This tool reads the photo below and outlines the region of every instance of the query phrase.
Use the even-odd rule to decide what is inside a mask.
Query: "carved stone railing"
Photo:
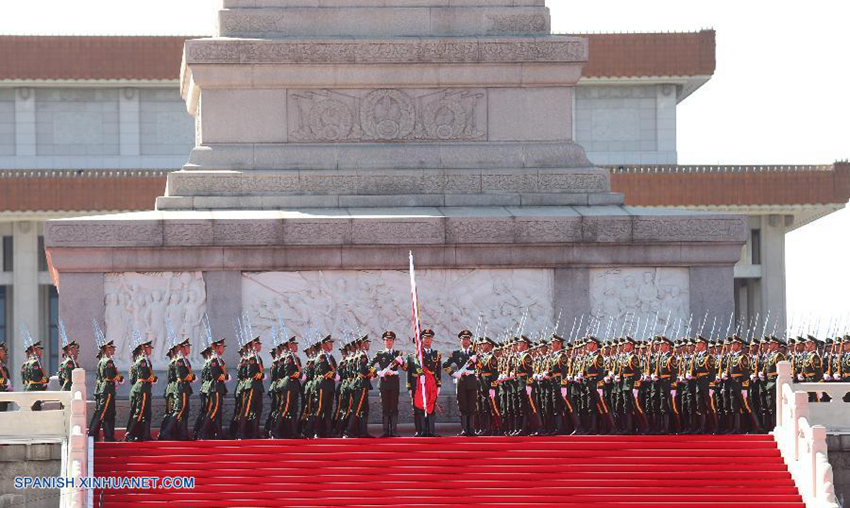
[[[0,402],[11,403],[18,407],[9,407],[7,411],[0,413],[0,439],[19,440],[55,440],[63,443],[63,452],[61,476],[67,478],[80,478],[88,475],[88,445],[86,427],[86,397],[85,370],[78,368],[72,372],[72,388],[70,392],[51,391],[37,392],[0,392]],[[60,507],[65,508],[83,508],[87,493],[80,489],[62,489]],[[32,411],[32,406],[39,401],[42,405],[42,411]]]
[[[792,385],[791,366],[789,362],[780,362],[778,366],[777,391],[777,425],[774,431],[774,436],[782,456],[808,508],[839,508],[835,495],[833,480],[833,470],[827,459],[826,426],[812,423],[812,408],[828,403],[809,403],[808,391],[833,391],[850,391],[850,383],[837,383],[830,386],[820,383],[801,383]],[[849,405],[843,402],[839,396],[836,406]]]

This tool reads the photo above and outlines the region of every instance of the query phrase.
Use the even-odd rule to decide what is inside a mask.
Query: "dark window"
[[[13,271],[13,236],[3,236],[3,271],[8,272]]]
[[[760,229],[752,229],[751,232],[751,258],[752,264],[757,265],[761,264],[761,252]]]
[[[0,342],[6,342],[6,328],[7,324],[6,317],[6,286],[0,286]]]
[[[44,236],[38,236],[38,270],[42,272],[47,271],[47,263],[45,251],[44,240]]]
[[[58,322],[59,318],[59,302],[58,293],[55,286],[48,286],[48,297],[49,319],[48,335],[50,356],[48,365],[50,373],[55,373],[58,369],[59,359],[61,352],[59,342]]]

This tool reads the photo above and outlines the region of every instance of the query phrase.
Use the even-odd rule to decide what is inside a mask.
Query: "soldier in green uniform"
[[[298,413],[302,374],[301,361],[297,354],[298,348],[297,338],[293,336],[282,344],[284,348],[281,358],[280,374],[281,378],[279,397],[278,419],[272,430],[272,437],[279,438],[297,438],[301,437],[298,431]]]
[[[0,342],[0,393],[9,392],[13,391],[10,377],[10,373],[6,365],[8,350],[5,342]],[[0,402],[0,412],[5,412],[8,408],[8,402]]]
[[[475,365],[477,357],[471,346],[472,333],[465,329],[458,333],[461,344],[461,349],[453,351],[449,357],[442,363],[442,367],[446,373],[454,377],[453,382],[456,386],[456,397],[460,415],[461,431],[460,436],[474,436],[473,420],[476,410],[479,386],[475,374]]]
[[[339,348],[341,356],[336,368],[339,382],[334,393],[333,429],[332,436],[336,437],[341,436],[345,437],[348,433],[348,426],[352,411],[354,388],[353,384],[355,381],[356,374],[353,368],[353,359],[357,352],[356,347],[355,340],[342,343]]]
[[[746,403],[747,392],[749,387],[750,364],[749,355],[743,351],[743,339],[736,334],[731,337],[730,353],[724,363],[724,369],[722,374],[725,411],[729,418],[729,432],[738,434],[742,432],[742,418],[743,412],[748,410]]]
[[[200,431],[204,422],[204,416],[207,410],[210,400],[207,392],[202,388],[211,382],[210,360],[212,353],[212,343],[209,337],[205,337],[204,340],[205,347],[201,350],[200,354],[204,362],[202,367],[200,376],[201,388],[199,391],[199,396],[201,404],[201,408],[197,415],[193,426],[192,437],[195,440],[200,439]]]
[[[106,340],[98,324],[95,321],[95,336],[99,351],[97,357],[99,358],[96,375],[95,402],[95,407],[89,427],[88,435],[97,439],[102,428],[105,441],[110,442],[115,441],[114,435],[115,419],[115,405],[116,383],[123,383],[123,377],[118,372],[112,359],[115,349],[113,342]]]
[[[690,433],[706,434],[708,430],[708,417],[712,407],[711,394],[711,385],[715,371],[715,357],[708,349],[708,340],[700,334],[696,340],[694,353],[690,361],[687,373],[689,385],[688,401],[689,409],[695,416],[694,426],[690,429]]]
[[[64,323],[60,318],[59,323],[59,328],[63,358],[60,364],[57,375],[60,385],[60,391],[71,391],[72,383],[72,373],[74,369],[78,367],[77,358],[78,357],[79,345],[76,341],[69,341],[65,330]]]
[[[129,378],[132,385],[130,395],[130,415],[126,428],[125,441],[151,441],[151,422],[152,412],[151,408],[152,386],[158,380],[154,372],[149,358],[152,350],[152,341],[142,339],[138,332],[134,330],[132,346],[133,364],[131,365]]]
[[[640,374],[639,356],[634,352],[635,340],[628,336],[623,339],[621,347],[622,352],[616,360],[614,377],[613,381],[617,387],[616,411],[619,416],[617,420],[618,426],[616,433],[621,434],[633,434],[635,429],[638,406],[636,406],[637,394],[636,384],[639,380]]]
[[[425,399],[421,396],[431,397],[435,394],[427,394],[427,375],[433,376],[436,387],[436,397],[439,397],[441,382],[442,365],[441,354],[431,347],[434,336],[433,330],[426,329],[421,332],[422,348],[422,360],[421,365],[417,353],[411,353],[408,357],[406,372],[407,372],[407,387],[411,394],[411,398],[414,402],[414,422],[416,431],[415,437],[437,437],[436,430],[436,416],[437,400],[426,400],[427,405],[422,404],[422,408],[416,407],[416,393],[426,387],[425,394],[420,394],[420,398]],[[426,386],[422,386],[421,376],[426,376]]]
[[[305,348],[305,353],[307,357],[303,370],[303,374],[304,384],[303,384],[301,417],[299,419],[300,431],[300,435],[307,437],[314,437],[316,428],[316,418],[315,414],[316,402],[316,389],[315,369],[316,357],[318,348],[318,344],[308,344]]]
[[[553,332],[550,342],[551,350],[548,366],[548,374],[553,385],[553,391],[552,414],[555,426],[553,435],[563,435],[567,433],[565,420],[568,416],[571,420],[574,429],[576,425],[576,417],[572,402],[569,398],[568,388],[569,378],[569,364],[570,360],[568,352],[562,348],[564,339]]]
[[[173,345],[171,351],[171,361],[168,368],[168,386],[166,390],[166,404],[167,414],[160,431],[159,440],[189,440],[188,422],[190,407],[190,401],[193,390],[191,385],[196,379],[188,358],[191,347],[188,337]]]
[[[237,365],[237,380],[236,387],[234,391],[234,411],[229,425],[228,434],[231,440],[236,438],[244,410],[243,404],[244,400],[245,381],[248,373],[249,344],[244,341],[243,333],[240,326],[236,327],[236,336],[239,347],[239,351],[240,359]]]
[[[203,410],[203,418],[197,438],[202,439],[223,439],[222,417],[224,397],[227,393],[227,388],[225,384],[230,378],[223,355],[226,347],[225,338],[220,339],[212,342],[210,354],[205,363],[205,368],[208,372],[208,378],[202,382],[201,393],[205,394],[207,402]]]
[[[378,386],[381,398],[382,410],[382,438],[398,437],[397,428],[399,411],[398,406],[400,389],[399,368],[405,369],[406,365],[402,353],[394,349],[394,342],[397,335],[392,331],[388,330],[383,333],[384,349],[378,352],[371,362],[371,366],[376,369],[376,374],[379,379]]]
[[[586,424],[582,426],[587,434],[599,434],[601,429],[599,419],[605,417],[609,411],[602,397],[602,387],[604,372],[604,359],[600,350],[601,343],[596,337],[590,336],[585,342],[586,353],[583,361],[580,381],[583,385],[584,407],[584,415],[586,419]]]
[[[355,352],[351,357],[348,368],[350,382],[351,398],[350,416],[347,437],[371,438],[375,437],[368,433],[369,401],[369,393],[372,389],[371,380],[376,375],[376,371],[368,355],[370,344],[368,334],[354,340]]]
[[[49,379],[41,363],[42,349],[41,341],[34,341],[28,329],[24,326],[22,330],[23,339],[27,358],[21,367],[22,378],[25,392],[36,391],[46,391]],[[39,411],[43,408],[41,401],[36,401],[32,407],[32,411]]]
[[[269,369],[269,376],[270,382],[268,392],[270,399],[270,410],[265,423],[263,433],[263,437],[272,437],[272,430],[277,426],[280,419],[280,396],[283,378],[282,367],[282,360],[283,352],[286,348],[286,344],[279,341],[277,334],[276,328],[272,328],[272,346],[269,351],[272,359],[272,363]]]
[[[800,372],[797,379],[802,382],[820,382],[823,378],[823,361],[817,349],[817,339],[810,334],[805,342],[804,350],[800,357]],[[818,397],[816,391],[808,393],[809,402],[818,402]]]
[[[761,398],[762,420],[765,429],[769,431],[775,428],[776,424],[776,411],[777,393],[776,395],[778,373],[777,368],[778,363],[786,360],[786,356],[779,350],[782,343],[780,339],[771,335],[768,339],[768,350],[764,358],[761,369],[758,374],[762,384]]]
[[[248,336],[246,346],[246,354],[245,371],[240,378],[240,384],[242,384],[242,395],[241,412],[236,439],[256,439],[260,437],[260,423],[262,415],[265,372],[263,361],[260,354],[262,344],[259,336],[252,339]]]
[[[333,423],[334,395],[337,381],[341,379],[337,371],[337,363],[332,353],[334,340],[331,335],[326,335],[319,344],[321,350],[317,356],[315,366],[315,374],[317,381],[316,389],[318,396],[318,402],[315,413],[317,426],[316,437],[329,437],[333,429]]]
[[[497,400],[498,376],[498,359],[494,351],[496,343],[492,338],[485,336],[479,340],[475,370],[479,388],[478,409],[479,423],[476,435],[483,436],[489,436],[494,434],[494,424],[500,417]]]
[[[652,382],[651,392],[653,425],[655,434],[669,434],[672,414],[676,409],[672,404],[672,382],[677,373],[678,365],[676,357],[671,353],[672,343],[669,339],[663,336],[657,337],[659,350],[655,357],[651,376]]]

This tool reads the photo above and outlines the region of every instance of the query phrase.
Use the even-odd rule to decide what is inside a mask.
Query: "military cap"
[[[292,344],[297,344],[297,336],[294,335],[290,337],[285,343]]]
[[[392,331],[388,330],[384,332],[382,336],[382,339],[387,339],[387,338],[395,340],[396,338],[396,334]]]
[[[555,333],[553,333],[550,338],[550,341],[557,341],[562,343],[564,342],[564,338],[560,336]]]
[[[331,334],[326,335],[321,341],[321,343],[332,342],[334,341]]]
[[[473,334],[472,333],[471,331],[467,329],[463,329],[457,334],[458,338],[469,337],[471,338]]]
[[[4,341],[5,342],[0,342],[0,349],[2,349],[4,351],[8,351],[6,342]]]
[[[631,337],[629,336],[625,336],[621,341],[621,345],[630,344],[634,345],[636,344],[635,340]]]
[[[72,340],[60,348],[64,351],[68,351],[66,350],[71,347],[75,347],[79,348],[79,344],[75,341],[77,340]]]
[[[483,343],[487,343],[494,346],[494,347],[499,345],[490,337],[486,336],[484,337],[482,337],[480,342]]]
[[[433,337],[436,335],[435,334],[433,330],[429,328],[422,331],[421,334],[422,337]]]
[[[773,343],[777,343],[781,344],[784,342],[776,336],[775,335],[771,335],[768,339],[769,342]]]
[[[698,342],[702,342],[709,343],[709,340],[703,336],[701,335],[699,335],[695,338],[694,343],[695,344]]]
[[[824,342],[825,345],[831,345],[833,344],[833,340],[831,338],[827,338]]]
[[[744,343],[744,341],[738,334],[734,334],[730,339],[729,342],[732,343]]]
[[[593,336],[590,336],[585,339],[583,345],[586,345],[592,342],[596,344],[600,347],[601,343],[599,339]]]
[[[810,334],[808,334],[804,341],[807,342],[816,342],[817,340],[817,338]]]
[[[224,345],[225,345],[226,339],[227,338],[220,338],[220,339],[213,341],[211,345],[213,346]]]
[[[530,346],[534,344],[534,342],[526,336],[525,335],[521,335],[518,339],[517,337],[517,342],[524,342]]]

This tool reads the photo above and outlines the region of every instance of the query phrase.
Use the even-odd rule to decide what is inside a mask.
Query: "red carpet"
[[[113,507],[148,506],[258,507],[263,506],[535,506],[653,507],[736,506],[786,508],[805,507],[770,435],[734,436],[606,436],[532,437],[285,440],[121,443],[96,443],[95,447],[95,476],[194,476],[197,484],[193,490],[106,491],[95,493],[95,506]]]

